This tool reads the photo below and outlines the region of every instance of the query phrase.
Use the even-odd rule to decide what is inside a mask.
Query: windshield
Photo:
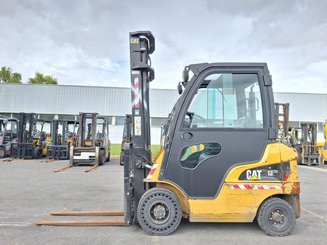
[[[17,122],[15,121],[9,120],[6,125],[6,128],[4,128],[8,131],[10,131],[15,134],[16,134],[18,133]]]
[[[179,97],[179,98],[175,104],[171,112],[172,113],[169,113],[168,117],[164,124],[162,125],[161,130],[161,136],[160,143],[161,147],[164,147],[165,142],[169,137],[169,130],[172,125],[171,123],[174,118],[175,118],[177,110],[175,109],[179,106],[176,106],[180,103],[181,97]]]
[[[0,132],[4,130],[5,126],[4,121],[2,120],[0,120]]]

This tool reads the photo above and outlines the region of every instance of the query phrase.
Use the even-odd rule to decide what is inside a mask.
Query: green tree
[[[46,75],[46,76],[41,73],[37,72],[36,71],[34,78],[29,78],[28,83],[31,84],[58,84],[58,83],[57,79],[53,78],[52,76]]]
[[[3,66],[0,71],[0,83],[21,83],[22,77],[20,73],[15,72],[13,73],[11,68],[9,67]]]

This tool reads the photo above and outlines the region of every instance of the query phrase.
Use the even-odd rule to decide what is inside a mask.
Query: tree
[[[42,73],[36,72],[34,78],[29,78],[28,83],[31,84],[58,84],[57,79],[53,78],[53,77],[48,75],[44,76]]]
[[[11,68],[9,67],[3,66],[0,71],[0,83],[21,83],[22,77],[20,73],[15,72],[13,73]]]

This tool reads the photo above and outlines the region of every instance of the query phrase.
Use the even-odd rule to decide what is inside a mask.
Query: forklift
[[[109,132],[109,127],[107,119],[105,117],[101,117],[96,113],[84,113],[80,112],[79,130],[78,134],[79,136],[78,143],[78,147],[70,146],[70,166],[80,165],[85,164],[92,164],[96,167],[105,164],[106,161],[110,161],[110,144],[108,132]]]
[[[9,118],[0,116],[0,159],[2,158],[9,157],[11,154],[11,143],[15,141],[17,141],[18,129],[18,120],[15,118]]]
[[[13,142],[11,152],[13,158],[32,159],[39,159],[46,155],[48,146],[51,140],[50,135],[50,131],[51,123],[48,121],[37,119],[35,113],[19,113],[18,140]]]
[[[13,158],[30,159],[41,158],[42,156],[42,149],[39,147],[35,147],[33,135],[35,136],[35,127],[36,117],[35,113],[19,113],[18,140],[12,143],[11,151],[11,155]]]
[[[296,145],[295,147],[298,151],[301,157],[301,159],[300,164],[309,165],[318,165],[323,163],[323,158],[321,153],[321,149],[322,147],[317,144],[318,125],[315,123],[301,123],[300,135],[300,141],[299,139],[300,144]]]
[[[66,136],[66,131],[68,126],[68,122],[64,120],[64,121],[56,119],[55,118],[52,122],[51,137],[51,143],[48,147],[47,153],[47,157],[48,159],[59,160],[67,160],[69,157],[69,147],[67,143]]]
[[[48,146],[51,144],[51,132],[52,122],[50,121],[45,120],[41,119],[36,119],[35,122],[32,133],[33,142],[34,150],[34,158],[39,158],[46,157],[47,155]]]
[[[209,63],[193,64],[186,66],[183,72],[183,80],[177,86],[181,95],[172,110],[163,130],[163,143],[157,156],[151,160],[150,144],[149,84],[154,78],[154,71],[150,64],[150,56],[155,50],[155,40],[151,32],[130,32],[130,53],[132,96],[132,141],[124,148],[124,191],[125,203],[123,211],[102,211],[102,215],[124,216],[124,219],[110,220],[51,221],[43,220],[36,223],[40,225],[66,225],[77,226],[112,225],[129,225],[138,224],[150,235],[168,235],[174,232],[180,224],[182,217],[192,222],[252,222],[256,220],[263,231],[270,236],[288,236],[295,226],[296,220],[300,215],[300,186],[297,167],[297,154],[294,149],[276,141],[277,133],[271,77],[266,63]],[[54,215],[100,215],[97,211],[65,211],[50,213]]]
[[[79,122],[75,120],[67,120],[66,123],[66,136],[67,142],[66,142],[69,148],[72,146],[77,147],[78,145],[78,138]]]

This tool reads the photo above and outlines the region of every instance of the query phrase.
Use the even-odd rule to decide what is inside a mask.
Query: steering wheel
[[[188,121],[185,117],[183,124],[183,127],[188,128],[190,128],[192,126],[196,126],[198,123],[203,122],[206,120],[205,118],[199,115],[194,113],[195,112],[188,112],[190,111],[186,112],[186,114],[189,118],[189,119]]]
[[[36,138],[41,137],[41,131],[37,129],[36,128],[33,132],[32,136],[33,134],[33,138],[34,136]]]

